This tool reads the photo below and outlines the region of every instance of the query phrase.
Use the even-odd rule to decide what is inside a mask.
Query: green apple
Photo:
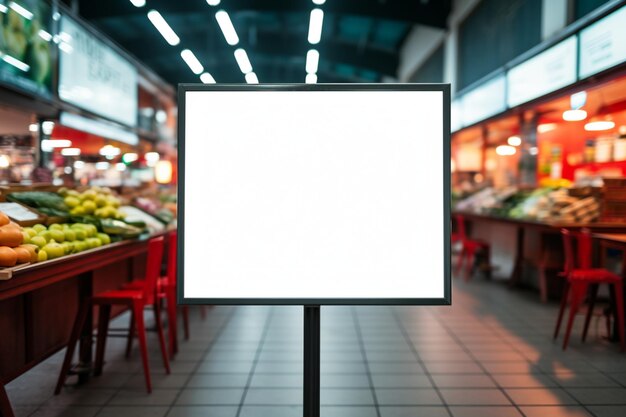
[[[90,248],[89,247],[85,241],[75,241],[74,243],[76,252],[81,252],[86,250]]]
[[[46,252],[42,250],[40,250],[37,255],[38,259],[38,261],[46,261],[48,258],[48,256]]]
[[[26,244],[26,243],[30,243],[30,239],[31,237],[29,233],[23,230],[22,231],[23,239],[23,243]]]
[[[76,240],[83,241],[87,238],[87,234],[85,230],[81,228],[75,228],[74,231]]]
[[[64,248],[64,253],[65,255],[70,254],[72,253],[74,248],[72,242],[66,242],[68,241],[64,242],[60,245]]]
[[[56,223],[51,225],[48,227],[48,230],[52,231],[55,230],[62,230],[63,228],[64,227],[60,224]]]
[[[37,231],[35,229],[28,227],[27,227],[23,229],[23,233],[24,232],[28,233],[31,238],[37,235]]]
[[[49,232],[51,236],[52,239],[59,243],[63,243],[65,240],[65,234],[63,230],[55,229]]]
[[[96,206],[95,202],[92,200],[85,200],[82,204],[82,206],[86,214],[90,214],[94,213],[97,207]]]
[[[65,196],[64,202],[70,209],[73,208],[77,207],[80,205],[80,201],[77,197],[71,196],[67,196],[66,198]]]
[[[30,243],[36,245],[40,248],[42,248],[47,244],[47,240],[42,236],[35,236],[30,239]]]
[[[32,227],[37,233],[39,233],[43,231],[47,230],[46,226],[45,226],[41,224],[37,224]]]
[[[65,249],[62,245],[58,243],[53,240],[51,240],[48,244],[44,246],[41,250],[47,253],[48,259],[53,259],[61,257],[65,255]]]
[[[42,237],[47,241],[45,242],[49,242],[52,239],[51,234],[51,232],[47,230],[41,232],[37,235]],[[32,242],[32,239],[31,240]]]
[[[110,236],[104,233],[98,233],[97,236],[103,245],[110,244],[111,242]]]
[[[76,233],[75,231],[68,228],[69,229],[64,230],[65,240],[66,241],[72,241],[76,240]]]

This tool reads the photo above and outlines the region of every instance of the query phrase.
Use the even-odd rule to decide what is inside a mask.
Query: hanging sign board
[[[138,76],[136,68],[113,49],[78,23],[63,14],[60,24],[59,42],[60,60],[58,93],[61,99],[88,111],[116,122],[132,127],[136,126],[137,122],[138,94],[137,90]]]
[[[377,85],[180,85],[179,90],[179,125],[178,296],[180,303],[321,305],[328,304],[450,304],[450,102],[448,85]]]
[[[574,35],[528,60],[510,69],[507,74],[507,103],[510,108],[542,96],[574,83],[577,79],[576,63],[577,57],[577,37]]]
[[[581,31],[580,37],[579,78],[585,78],[592,75],[626,61],[626,24],[626,6],[593,24]]]

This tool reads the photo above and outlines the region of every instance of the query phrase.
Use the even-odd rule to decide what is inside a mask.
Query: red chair
[[[135,323],[139,341],[147,390],[151,393],[151,381],[149,367],[145,325],[144,324],[144,308],[149,305],[153,305],[156,324],[164,365],[167,373],[170,374],[169,359],[166,349],[158,302],[155,290],[160,271],[162,260],[164,241],[163,237],[152,238],[148,243],[148,251],[145,284],[143,288],[114,290],[106,291],[85,299],[81,305],[75,322],[71,334],[66,353],[55,391],[55,394],[59,394],[69,371],[74,351],[89,310],[95,305],[99,306],[98,331],[94,375],[101,375],[104,359],[104,353],[111,309],[112,305],[124,305],[131,309],[132,316],[131,323]]]
[[[466,262],[464,278],[466,281],[470,279],[476,253],[480,250],[485,251],[487,259],[490,259],[490,247],[489,243],[479,240],[470,238],[467,234],[465,220],[462,215],[456,215],[456,226],[457,230],[455,238],[461,242],[461,251],[457,259],[456,272],[458,274],[462,271],[464,262]]]
[[[569,300],[570,306],[569,316],[563,343],[563,351],[567,348],[574,320],[589,288],[590,290],[589,304],[585,320],[582,337],[583,343],[586,338],[598,290],[599,284],[608,284],[615,318],[617,322],[618,332],[622,350],[626,347],[624,335],[624,310],[622,277],[605,269],[592,267],[592,239],[588,229],[580,232],[573,232],[562,228],[565,258],[564,271],[559,275],[566,278],[566,282],[554,333],[555,340],[558,336],[566,306]],[[576,240],[577,250],[574,249],[574,240]]]

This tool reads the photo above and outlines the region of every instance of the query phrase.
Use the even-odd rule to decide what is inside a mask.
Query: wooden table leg
[[[511,275],[509,279],[509,285],[514,286],[518,285],[521,280],[522,276],[522,272],[524,260],[524,248],[525,228],[521,226],[518,226],[516,232],[516,244],[514,266]]]
[[[4,384],[0,384],[0,417],[14,417],[14,415],[10,401],[8,397],[5,389]]]

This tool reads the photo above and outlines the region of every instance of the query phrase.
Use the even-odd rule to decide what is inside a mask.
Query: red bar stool
[[[466,231],[466,226],[464,217],[461,215],[456,215],[457,230],[456,234],[457,234],[456,238],[461,242],[461,251],[457,259],[456,272],[458,274],[462,271],[464,262],[466,262],[464,278],[467,282],[471,276],[475,256],[478,250],[482,250],[486,252],[487,259],[490,259],[490,244],[484,241],[469,238]]]
[[[135,323],[138,336],[147,391],[151,393],[151,381],[149,367],[145,325],[144,324],[144,308],[149,305],[153,305],[156,324],[164,365],[167,373],[170,373],[169,361],[166,349],[158,302],[155,289],[160,272],[162,261],[164,237],[152,238],[148,243],[148,249],[145,285],[139,289],[126,289],[105,291],[83,301],[81,305],[73,327],[64,360],[55,391],[55,394],[59,394],[69,371],[74,351],[88,312],[95,305],[99,306],[98,331],[94,375],[101,375],[104,359],[104,353],[111,309],[112,305],[123,305],[130,308],[133,316],[131,323]]]
[[[626,348],[624,333],[624,310],[622,277],[602,268],[592,268],[592,240],[589,231],[573,232],[566,229],[562,229],[565,257],[564,271],[559,275],[566,278],[566,282],[554,333],[554,340],[558,337],[565,309],[569,300],[570,306],[569,316],[563,343],[563,351],[567,348],[571,331],[575,317],[578,312],[588,290],[591,289],[590,293],[588,310],[586,314],[582,337],[583,343],[586,338],[598,290],[599,284],[608,284],[614,313],[618,326],[618,333],[622,350]],[[574,238],[577,245],[577,251],[574,250]]]

